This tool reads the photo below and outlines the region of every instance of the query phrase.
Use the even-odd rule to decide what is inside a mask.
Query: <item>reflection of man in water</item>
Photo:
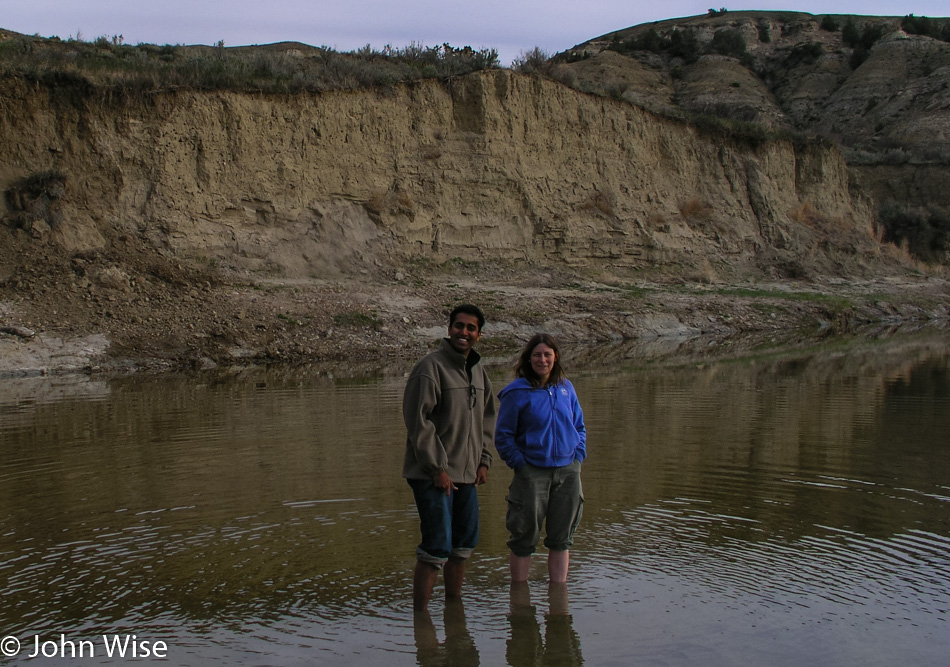
[[[536,607],[531,604],[529,588],[527,582],[516,582],[511,584],[509,622],[511,631],[506,648],[507,664],[517,667],[539,665],[562,665],[566,667],[579,667],[584,664],[579,638],[572,626],[572,619],[569,613],[567,587],[562,583],[551,583],[548,590],[549,598],[549,612],[545,616],[545,632],[543,640],[536,613]]]
[[[462,304],[453,310],[449,319],[448,335],[437,350],[420,360],[411,371],[404,393],[403,412],[407,435],[403,474],[412,489],[419,514],[422,538],[416,550],[417,560],[413,580],[413,605],[416,610],[427,608],[439,570],[443,570],[446,598],[460,598],[466,563],[478,542],[479,511],[476,487],[486,482],[492,458],[495,422],[495,404],[490,380],[473,346],[480,338],[485,316],[476,306]]]
[[[450,665],[454,667],[476,666],[480,664],[479,654],[474,641],[467,627],[462,601],[457,599],[446,600],[444,611],[445,642],[440,644],[435,628],[428,610],[417,611],[414,615],[414,629],[417,652],[417,664],[421,667],[431,667]]]

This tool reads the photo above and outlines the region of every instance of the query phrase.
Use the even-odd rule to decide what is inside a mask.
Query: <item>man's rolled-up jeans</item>
[[[455,560],[468,560],[477,544],[479,537],[479,510],[476,485],[457,483],[448,495],[430,480],[408,479],[413,492],[420,520],[422,539],[416,550],[417,559],[441,569],[450,557]]]

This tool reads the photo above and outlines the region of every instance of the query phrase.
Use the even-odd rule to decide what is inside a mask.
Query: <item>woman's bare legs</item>
[[[567,579],[569,564],[569,550],[557,551],[549,551],[547,564],[548,566],[549,579],[551,583],[565,583]]]
[[[523,582],[527,581],[529,573],[531,561],[531,557],[518,557],[514,553],[510,553],[509,560],[511,579],[512,583],[519,582]]]

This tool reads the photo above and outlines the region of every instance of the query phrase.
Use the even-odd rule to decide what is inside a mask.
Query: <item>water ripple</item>
[[[718,594],[752,596],[764,601],[782,600],[807,607],[817,600],[843,605],[861,605],[873,600],[885,600],[894,605],[937,613],[947,604],[950,581],[949,538],[917,529],[880,539],[853,531],[814,525],[813,532],[790,540],[758,531],[759,538],[749,539],[748,528],[761,528],[758,521],[748,517],[712,513],[679,499],[622,513],[625,520],[601,526],[593,538],[601,547],[590,555],[594,562],[606,563],[604,575],[612,578],[653,573],[684,578]]]

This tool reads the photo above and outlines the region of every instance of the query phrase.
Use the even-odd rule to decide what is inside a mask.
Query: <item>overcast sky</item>
[[[536,46],[552,54],[606,33],[647,22],[706,13],[711,8],[803,11],[813,13],[944,17],[950,13],[948,0],[821,0],[761,1],[739,5],[703,0],[668,0],[664,2],[631,0],[466,0],[239,0],[0,0],[0,28],[45,37],[77,38],[88,41],[121,35],[126,44],[223,44],[233,46],[291,41],[349,51],[366,45],[404,47],[410,44],[466,46],[498,49],[502,65]]]

